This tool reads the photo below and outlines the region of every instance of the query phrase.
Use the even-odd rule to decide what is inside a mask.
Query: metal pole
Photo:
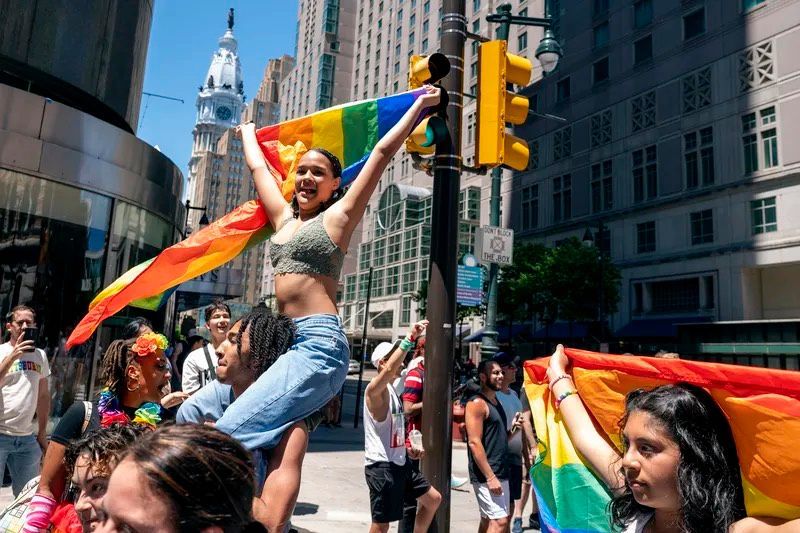
[[[364,363],[366,357],[367,343],[367,330],[369,319],[369,307],[371,295],[371,290],[373,275],[373,266],[369,267],[367,291],[364,313],[364,323],[362,337],[361,356],[360,358],[359,373],[353,423],[354,428],[359,428],[360,409],[362,386]]]
[[[422,424],[425,429],[422,440],[427,453],[422,462],[422,469],[427,479],[442,494],[442,502],[434,520],[436,531],[445,532],[450,531],[450,489],[452,442],[452,382],[456,309],[457,248],[458,222],[458,197],[460,189],[461,155],[461,128],[463,105],[464,46],[466,38],[465,0],[443,0],[441,50],[451,64],[449,75],[442,80],[441,85],[448,92],[449,102],[446,111],[450,140],[436,144],[432,213],[430,269],[427,308],[429,323],[426,348],[426,382],[423,392]]]
[[[486,319],[481,344],[482,359],[490,359],[498,352],[497,340],[499,335],[496,329],[497,301],[499,266],[495,263],[490,263],[488,271],[489,279],[488,287]],[[498,166],[491,171],[490,225],[496,227],[500,227],[500,200],[502,173],[502,168]],[[510,27],[510,22],[503,22],[498,24],[496,35],[499,40],[507,40]],[[497,7],[497,14],[502,15],[510,15],[511,4],[502,4]]]
[[[599,257],[599,274],[600,276],[598,304],[599,309],[600,343],[601,344],[600,351],[604,351],[605,347],[604,345],[607,341],[606,334],[605,319],[604,268],[604,261],[605,257],[604,250],[604,236],[604,225],[601,219],[598,224],[598,236],[596,240],[598,245]]]

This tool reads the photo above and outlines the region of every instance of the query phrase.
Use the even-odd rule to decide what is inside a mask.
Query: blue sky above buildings
[[[192,130],[196,116],[195,105],[198,87],[202,84],[219,38],[226,31],[228,8],[235,8],[234,34],[238,41],[238,52],[242,67],[246,97],[248,102],[256,92],[268,60],[286,54],[293,55],[296,29],[297,0],[159,0],[155,2],[143,91],[184,99],[184,103],[143,96],[137,135],[150,144],[156,146],[176,164],[185,175],[192,147]]]

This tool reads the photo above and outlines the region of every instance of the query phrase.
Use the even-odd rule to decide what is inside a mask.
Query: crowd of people
[[[345,251],[384,170],[424,111],[439,105],[440,90],[428,86],[414,104],[377,143],[349,189],[341,188],[342,167],[335,155],[322,148],[311,148],[298,159],[293,200],[286,201],[273,169],[262,153],[252,123],[238,128],[256,190],[275,231],[270,241],[278,315],[258,308],[234,320],[227,305],[217,301],[204,310],[210,343],[193,331],[183,350],[169,350],[167,339],[143,319],[133,320],[105,350],[100,365],[101,388],[96,397],[69,406],[47,439],[50,394],[48,357],[35,346],[36,312],[24,304],[10,310],[6,325],[9,341],[0,345],[0,468],[9,467],[20,531],[155,532],[286,532],[300,489],[302,468],[310,433],[325,418],[328,422],[347,373],[350,350],[336,306],[336,293]],[[629,533],[696,532],[748,533],[798,531],[800,521],[784,522],[746,517],[737,457],[727,421],[706,391],[685,384],[631,392],[622,424],[623,455],[598,434],[568,370],[569,360],[560,346],[550,359],[550,387],[574,445],[613,495],[608,524]],[[402,520],[401,531],[429,532],[443,497],[425,478],[419,465],[425,454],[422,431],[426,320],[413,325],[404,339],[379,345],[370,357],[378,372],[364,394],[365,481],[370,493],[371,532],[386,532],[392,522]],[[521,531],[524,506],[531,493],[528,472],[539,448],[526,399],[511,387],[517,380],[518,361],[500,353],[481,362],[465,410],[469,473],[480,516],[479,532]],[[453,487],[467,482],[452,478]]]

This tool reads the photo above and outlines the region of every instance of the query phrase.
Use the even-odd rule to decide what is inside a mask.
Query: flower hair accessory
[[[139,336],[130,349],[140,357],[144,357],[154,354],[159,350],[164,350],[167,348],[168,344],[167,338],[162,334],[153,332],[149,332]]]

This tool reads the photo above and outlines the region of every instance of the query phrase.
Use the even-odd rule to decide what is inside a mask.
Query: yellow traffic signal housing
[[[531,61],[523,57],[507,53],[507,41],[498,40],[481,43],[479,50],[477,133],[477,164],[492,167],[504,165],[517,170],[523,170],[527,168],[529,160],[529,148],[525,141],[506,132],[506,123],[523,124],[528,117],[529,103],[527,98],[507,90],[507,84],[526,86],[530,83],[532,71]]]
[[[428,83],[435,83],[448,74],[450,67],[449,60],[442,53],[434,53],[429,56],[415,55],[410,56],[409,65],[408,86],[409,90],[419,88]],[[436,130],[429,128],[429,117],[423,120],[412,132],[405,144],[407,152],[425,155],[433,155],[435,151],[435,136]]]

